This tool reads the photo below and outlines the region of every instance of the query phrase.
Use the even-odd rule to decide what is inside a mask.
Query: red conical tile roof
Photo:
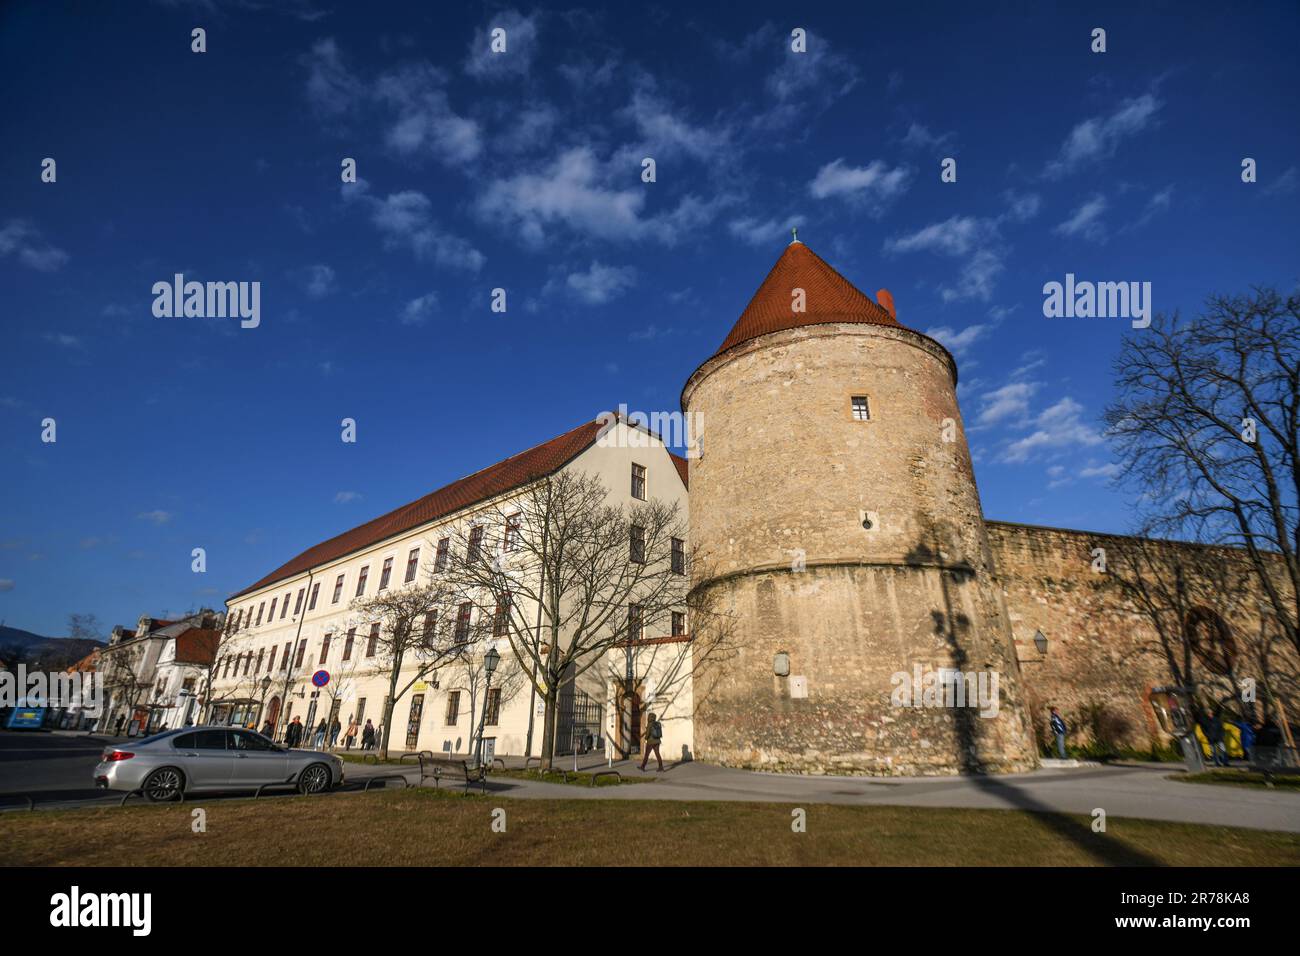
[[[739,344],[762,335],[791,328],[830,323],[863,323],[901,327],[888,310],[861,292],[804,244],[797,240],[787,246],[718,350],[721,353]],[[796,287],[804,290],[806,311],[793,312],[793,291]]]

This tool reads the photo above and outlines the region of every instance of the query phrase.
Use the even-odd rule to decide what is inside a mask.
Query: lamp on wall
[[[774,674],[779,677],[787,677],[790,672],[790,663],[789,654],[783,650],[776,653],[774,660]]]
[[[1048,640],[1040,629],[1036,631],[1033,640],[1035,645],[1040,655],[1045,656],[1048,646]]]

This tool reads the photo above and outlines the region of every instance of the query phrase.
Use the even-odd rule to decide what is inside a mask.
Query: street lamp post
[[[500,661],[500,655],[493,646],[488,651],[484,659],[484,667],[486,679],[484,707],[480,723],[477,746],[477,764],[482,767],[483,759],[483,734],[489,702],[492,676]]]
[[[259,716],[264,718],[265,708],[265,699],[272,682],[271,678],[269,674],[263,676],[260,681],[261,693],[261,697],[259,707]]]

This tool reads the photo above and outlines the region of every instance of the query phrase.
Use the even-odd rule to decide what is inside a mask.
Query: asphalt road
[[[14,794],[26,794],[39,804],[113,801],[113,796],[94,787],[92,773],[105,746],[118,738],[73,736],[41,731],[0,731],[0,809],[26,806],[26,799]]]

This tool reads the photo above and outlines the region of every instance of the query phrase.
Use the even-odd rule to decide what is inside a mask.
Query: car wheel
[[[324,763],[314,763],[305,768],[300,774],[298,784],[300,793],[307,794],[314,794],[323,792],[328,789],[331,781],[331,774],[329,768]]]
[[[142,786],[143,795],[151,802],[164,802],[173,801],[179,798],[183,790],[184,782],[183,776],[177,768],[165,767],[154,771],[147,777]]]

